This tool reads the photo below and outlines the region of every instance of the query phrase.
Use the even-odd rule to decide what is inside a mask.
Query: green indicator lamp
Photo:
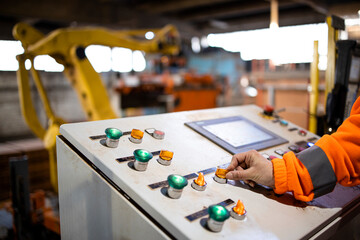
[[[106,138],[106,144],[108,147],[115,148],[118,146],[119,138],[123,135],[122,131],[116,128],[108,128],[105,130]]]
[[[139,171],[145,171],[147,167],[149,160],[152,159],[153,155],[152,153],[146,150],[140,149],[136,149],[138,150],[135,150],[133,154],[134,154],[135,160],[134,164],[134,168]]]
[[[210,205],[208,209],[209,217],[207,223],[208,228],[212,231],[215,232],[220,232],[225,221],[226,220],[230,217],[230,213],[229,212],[224,206],[218,205]]]
[[[167,177],[168,182],[169,186],[167,192],[168,192],[168,196],[171,198],[177,199],[181,197],[182,191],[185,186],[187,186],[188,182],[186,178],[180,175],[174,174],[172,174]]]

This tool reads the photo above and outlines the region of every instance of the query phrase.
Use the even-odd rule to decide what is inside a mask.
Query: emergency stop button
[[[306,136],[307,135],[307,131],[303,130],[299,130],[298,133],[300,136]]]
[[[272,117],[270,116],[273,116],[274,111],[274,107],[270,106],[271,105],[266,105],[264,108],[263,113],[264,115]]]

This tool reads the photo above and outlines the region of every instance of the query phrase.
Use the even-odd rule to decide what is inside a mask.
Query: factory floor
[[[17,159],[25,157],[28,159],[28,167],[30,188],[30,192],[40,189],[47,191],[52,189],[50,182],[49,166],[48,153],[45,149],[41,140],[34,138],[28,139],[13,141],[9,141],[0,143],[0,201],[10,198],[10,166],[9,161],[12,159]]]
[[[13,225],[13,218],[12,214],[9,210],[10,205],[9,207],[10,202],[8,201],[0,203],[0,238],[1,240],[8,239],[13,239],[14,237],[12,227],[13,229],[12,223]]]
[[[44,200],[44,207],[32,212],[32,219],[34,213],[41,222],[45,212],[49,213],[51,209],[51,214],[58,218],[58,197],[52,190],[49,179],[49,166],[48,153],[39,139],[33,138],[31,139],[8,141],[0,143],[0,240],[7,239],[16,239],[13,229],[13,213],[11,199],[12,196],[11,192],[10,161],[13,160],[22,159],[26,157],[28,161],[28,180],[30,196],[29,201],[32,209],[36,205],[34,198],[35,193],[41,192]],[[54,233],[46,228],[43,224],[37,224],[32,227],[32,231],[36,239],[59,239],[59,235]]]

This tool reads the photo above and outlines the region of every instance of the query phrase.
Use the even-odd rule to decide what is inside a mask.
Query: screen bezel
[[[245,152],[253,149],[258,151],[267,148],[276,146],[281,144],[288,143],[289,141],[268,130],[249,120],[243,117],[239,116],[234,116],[232,117],[221,118],[198,121],[190,122],[186,122],[185,125],[189,127],[218,145],[232,154],[240,153],[241,152]],[[204,126],[225,123],[234,121],[244,121],[261,131],[271,136],[273,138],[265,140],[235,147],[224,140],[215,135],[203,127]]]

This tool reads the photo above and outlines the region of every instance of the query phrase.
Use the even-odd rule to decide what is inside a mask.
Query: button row
[[[279,122],[281,126],[286,127],[289,125],[288,121],[287,121],[283,119],[279,119],[281,118],[277,115],[274,115],[274,109],[272,106],[266,105],[268,106],[265,106],[263,111],[261,114],[264,118],[269,119],[273,119],[272,121],[273,123],[277,123]],[[308,132],[302,129],[298,131],[298,134],[301,136],[306,136]],[[295,127],[291,127],[293,128],[289,128],[289,131],[296,131],[299,129]]]
[[[133,128],[131,132],[123,132],[120,130],[116,128],[107,128],[105,131],[105,135],[93,136],[90,137],[91,140],[95,140],[103,138],[106,138],[105,143],[106,146],[112,148],[117,148],[119,141],[119,140],[122,136],[130,134],[129,140],[133,143],[138,144],[142,143],[144,132],[138,129],[134,129]],[[148,128],[150,129],[145,129],[145,133],[146,132],[154,138],[160,140],[164,139],[165,135],[164,131],[157,130],[154,128]]]
[[[304,141],[300,141],[295,143],[295,145],[292,145],[288,146],[288,149],[293,152],[295,153],[299,153],[308,148],[313,146],[318,139],[319,138],[314,137],[308,139],[308,142]],[[277,149],[273,152],[276,153],[278,155],[282,156],[288,152],[281,149]],[[262,156],[267,159],[270,160],[277,158],[275,156],[266,154],[267,153],[262,153]]]

